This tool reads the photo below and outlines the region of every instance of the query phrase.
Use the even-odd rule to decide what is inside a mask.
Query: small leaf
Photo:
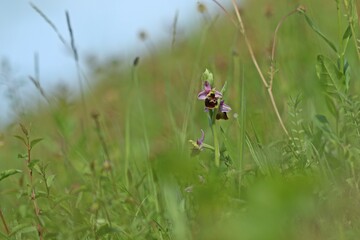
[[[328,95],[327,94],[325,98],[326,104],[331,114],[337,119],[339,114],[338,110],[337,109],[336,105],[333,99],[334,98],[330,98],[332,97]]]
[[[27,158],[27,154],[18,154],[18,156],[16,157],[24,159]]]
[[[343,40],[347,40],[351,38],[352,37],[352,33],[350,23],[349,25],[345,31],[343,36]]]
[[[315,116],[318,121],[323,124],[329,124],[328,120],[327,120],[326,116],[320,114],[316,114],[316,116]]]
[[[32,170],[33,170],[35,165],[41,160],[38,159],[33,159],[33,161],[32,159],[28,165],[28,168]]]
[[[227,89],[227,81],[226,81],[223,86],[220,92],[224,95]]]
[[[336,64],[332,62],[329,58],[322,55],[317,56],[317,62],[316,67],[317,75],[321,82],[322,86],[323,86],[326,93],[331,96],[337,95],[339,97],[343,97],[344,95],[344,91],[346,86],[344,80],[344,76],[339,70]]]
[[[304,16],[306,21],[308,24],[313,30],[316,33],[326,42],[333,51],[337,53],[337,50],[335,46],[332,42],[332,41],[327,38],[318,28],[313,22],[309,16],[307,15],[305,11],[299,11],[300,14]]]
[[[28,224],[26,223],[27,224],[22,224],[18,225],[13,228],[11,233],[10,236],[12,236],[16,234],[20,234],[25,233],[33,232],[37,231],[36,227]]]
[[[101,237],[107,234],[114,233],[119,233],[121,230],[117,227],[111,227],[107,224],[102,226],[96,231],[96,235],[97,237]]]
[[[49,187],[51,187],[51,186],[53,183],[55,176],[56,175],[51,175],[47,177],[46,181],[46,185]]]
[[[4,171],[0,173],[0,181],[12,175],[19,173],[23,172],[22,171],[17,169],[10,169],[5,171]]]
[[[27,145],[26,140],[21,136],[17,135],[13,136],[18,139],[24,143],[26,145]]]
[[[29,133],[27,129],[24,125],[20,123],[21,124],[19,124],[24,134],[27,136],[29,135]]]
[[[40,138],[32,140],[30,144],[30,148],[32,148],[38,143],[43,140],[43,138]]]

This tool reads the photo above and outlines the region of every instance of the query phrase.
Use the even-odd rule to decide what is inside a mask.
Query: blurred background
[[[159,42],[165,41],[170,48],[174,21],[177,25],[177,36],[185,38],[188,33],[196,27],[201,20],[200,15],[196,14],[199,2],[195,0],[159,0],[149,1],[143,0],[135,1],[121,0],[123,1],[107,0],[101,2],[84,0],[74,1],[68,0],[52,2],[42,0],[29,2],[28,1],[0,1],[0,13],[2,20],[0,24],[0,109],[3,114],[0,117],[0,125],[3,126],[13,118],[12,106],[9,102],[15,96],[32,96],[36,89],[29,79],[29,75],[35,76],[35,62],[38,61],[39,81],[46,92],[50,92],[60,84],[68,86],[73,90],[78,88],[76,67],[72,53],[60,40],[57,34],[44,19],[32,6],[36,6],[55,26],[64,39],[70,43],[70,38],[66,20],[65,11],[69,12],[76,47],[78,51],[80,64],[86,75],[90,63],[101,63],[110,58],[127,59],[133,59],[137,56],[149,54],[149,48],[141,42],[146,38],[154,51]],[[220,9],[211,1],[202,1],[207,7],[208,12],[212,14]]]

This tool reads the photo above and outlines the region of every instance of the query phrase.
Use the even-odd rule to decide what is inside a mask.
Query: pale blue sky
[[[104,0],[100,1],[90,0],[63,0],[59,1],[39,0],[31,1],[46,14],[56,26],[67,41],[69,37],[66,23],[65,10],[69,11],[77,48],[79,52],[81,65],[85,66],[85,58],[90,54],[97,56],[100,60],[105,59],[108,55],[132,59],[137,55],[144,53],[144,46],[138,38],[138,34],[141,30],[145,30],[155,44],[160,39],[165,39],[170,36],[170,29],[176,12],[178,12],[178,20],[181,33],[185,35],[201,22],[200,17],[196,10],[198,0]],[[0,67],[0,94],[4,96],[10,79],[22,79],[22,88],[35,90],[26,76],[34,74],[34,53],[38,52],[40,67],[40,80],[45,89],[51,89],[60,81],[72,85],[77,84],[75,67],[73,59],[50,26],[31,7],[28,1],[18,0],[0,0],[0,60],[7,59],[11,65],[12,69],[11,77],[4,74]],[[8,104],[5,98],[0,95],[0,111],[5,114],[0,115],[0,123],[7,119]],[[210,0],[203,0],[202,3],[206,4],[210,12],[214,13],[219,8]],[[230,0],[222,0],[223,4]]]

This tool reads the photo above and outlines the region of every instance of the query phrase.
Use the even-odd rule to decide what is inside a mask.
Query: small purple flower
[[[210,83],[207,81],[205,81],[204,84],[204,90],[199,93],[198,95],[198,99],[200,100],[204,100],[210,96],[208,95],[212,95],[211,94],[217,99],[222,97],[222,94],[218,91],[217,91],[211,87]]]
[[[200,150],[202,148],[203,142],[205,138],[205,134],[203,130],[201,128],[201,131],[202,135],[200,139],[197,139],[196,143]]]
[[[198,155],[203,149],[203,144],[205,143],[203,143],[205,138],[205,134],[203,130],[201,128],[201,133],[202,133],[201,137],[199,139],[198,138],[196,142],[192,140],[189,140],[189,141],[193,146],[191,155],[194,156]]]
[[[223,102],[225,101],[223,100],[221,100],[219,106],[219,110],[217,114],[216,113],[216,118],[217,120],[222,119],[226,120],[228,119],[227,112],[229,112],[231,110],[230,106],[229,106]]]

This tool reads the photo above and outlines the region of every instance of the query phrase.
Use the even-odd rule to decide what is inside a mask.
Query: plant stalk
[[[214,111],[212,109],[209,113],[211,121],[211,127],[213,135],[214,141],[214,151],[215,155],[214,159],[215,163],[215,166],[218,167],[220,166],[220,150],[218,136],[216,120]]]
[[[0,210],[0,218],[2,222],[5,229],[6,234],[9,235],[10,233],[10,231],[4,217],[1,208]]]

